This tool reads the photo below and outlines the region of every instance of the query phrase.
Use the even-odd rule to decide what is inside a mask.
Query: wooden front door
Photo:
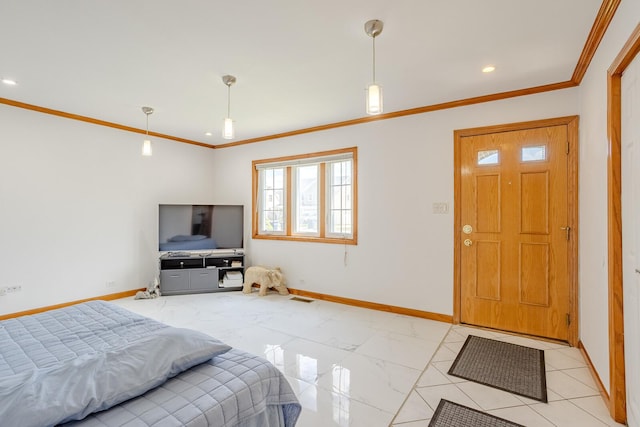
[[[456,149],[459,162],[459,195],[456,211],[457,266],[460,290],[459,322],[566,341],[570,340],[569,327],[573,311],[570,266],[570,242],[575,228],[569,212],[569,130],[566,123],[511,130],[505,129],[458,135]]]

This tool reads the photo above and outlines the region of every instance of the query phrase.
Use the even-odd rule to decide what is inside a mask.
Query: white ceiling
[[[384,89],[385,113],[494,93],[570,80],[602,0],[239,0],[223,2],[215,0],[1,0],[0,5],[0,77],[16,79],[18,86],[0,85],[0,97],[138,128],[146,128],[142,105],[156,109],[149,121],[151,131],[216,145],[225,143],[220,134],[227,107],[227,89],[220,76],[232,73],[238,81],[231,89],[231,114],[236,124],[236,141],[363,117],[365,88],[372,78],[372,39],[364,33],[364,23],[372,18],[384,21],[384,30],[376,40],[376,78]],[[487,64],[496,65],[496,72],[487,75],[480,71]]]

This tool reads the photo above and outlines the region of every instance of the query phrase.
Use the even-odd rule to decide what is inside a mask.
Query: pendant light
[[[365,23],[365,30],[366,34],[373,38],[373,82],[367,87],[366,94],[366,113],[372,115],[383,113],[383,98],[381,86],[376,82],[375,67],[375,38],[383,31],[383,22],[379,20],[370,20]]]
[[[149,138],[149,115],[153,113],[154,109],[150,107],[142,107],[142,111],[146,116],[146,138],[143,142],[142,151],[142,156],[152,156],[152,149],[151,142]]]
[[[236,77],[229,75],[224,75],[222,78],[223,82],[228,88],[228,96],[227,115],[224,121],[222,136],[225,139],[234,139],[234,127],[233,122],[230,116],[230,91],[231,85],[236,82]]]

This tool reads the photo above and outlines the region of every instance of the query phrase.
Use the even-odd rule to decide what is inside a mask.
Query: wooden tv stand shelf
[[[160,259],[160,288],[162,295],[173,295],[242,290],[242,282],[224,280],[227,272],[238,272],[244,280],[244,253],[240,254],[234,252],[226,253],[196,254],[180,256],[170,255],[163,255]]]

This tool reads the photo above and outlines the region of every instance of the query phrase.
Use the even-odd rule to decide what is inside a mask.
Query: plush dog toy
[[[280,295],[288,295],[289,293],[286,284],[286,280],[279,267],[273,269],[260,266],[254,266],[247,269],[245,272],[243,288],[243,293],[251,293],[253,284],[260,284],[259,295],[264,296],[269,288],[274,288],[278,291]]]
[[[153,282],[148,286],[147,290],[143,291],[138,291],[133,299],[150,299],[155,298],[161,296],[160,288],[160,284],[158,278],[154,278]]]

